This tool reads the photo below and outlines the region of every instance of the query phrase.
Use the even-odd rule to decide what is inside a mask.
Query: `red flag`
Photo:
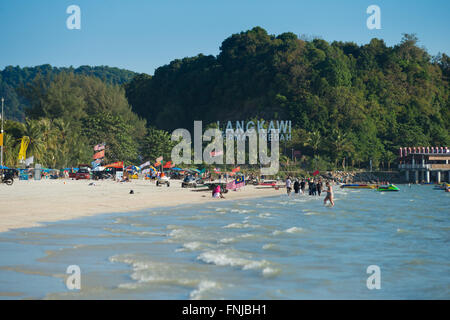
[[[119,161],[121,162],[117,162],[106,165],[105,168],[123,168],[123,161]]]
[[[233,173],[241,171],[240,170],[240,166],[237,167],[233,169],[232,170]]]
[[[166,163],[163,167],[164,168],[169,168],[173,167],[172,162],[170,161]]]
[[[313,172],[313,176],[315,176],[319,174],[319,171],[317,170]]]
[[[98,152],[94,154],[93,159],[99,159],[104,157],[105,156],[105,152],[104,150],[99,152]]]

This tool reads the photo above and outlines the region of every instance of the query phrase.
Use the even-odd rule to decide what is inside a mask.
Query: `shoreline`
[[[212,199],[210,191],[200,192],[193,192],[194,188],[181,188],[181,180],[172,180],[170,187],[162,186],[157,188],[154,181],[135,180],[125,183],[120,183],[108,180],[102,181],[58,179],[59,180],[22,181],[16,180],[12,186],[0,185],[0,232],[5,232],[17,229],[42,226],[44,223],[68,220],[102,214],[137,211],[165,207],[172,207],[180,205],[208,203],[219,201],[230,201],[274,196],[285,194],[285,188],[276,189],[270,188],[258,189],[251,184],[238,191],[230,191],[224,195],[225,199]],[[134,194],[129,194],[130,190],[134,190]],[[92,181],[96,185],[89,185]]]

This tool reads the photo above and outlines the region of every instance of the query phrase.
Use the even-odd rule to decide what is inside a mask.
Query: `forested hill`
[[[176,60],[156,70],[154,76],[140,75],[126,85],[127,98],[134,111],[146,119],[149,124],[168,130],[176,128],[190,128],[194,119],[209,122],[232,120],[263,119],[291,120],[300,132],[298,146],[315,144],[315,148],[318,153],[328,144],[340,139],[352,151],[354,157],[363,160],[369,157],[380,158],[385,151],[395,152],[395,146],[422,145],[449,145],[450,141],[448,132],[450,116],[448,79],[449,75],[449,58],[445,53],[433,58],[419,45],[416,36],[405,34],[397,45],[389,47],[381,39],[372,39],[368,44],[360,45],[350,42],[337,42],[329,43],[321,39],[306,41],[299,39],[294,33],[284,33],[277,36],[268,34],[263,28],[256,27],[251,30],[233,35],[223,41],[218,57],[201,55]],[[317,138],[311,138],[310,132]]]
[[[21,67],[6,66],[4,70],[0,71],[0,96],[5,97],[6,104],[5,107],[5,118],[23,121],[25,117],[24,110],[29,107],[29,101],[23,98],[18,89],[29,85],[38,74],[44,77],[48,76],[51,77],[62,72],[72,72],[77,75],[83,75],[94,76],[110,84],[123,84],[130,81],[136,74],[131,71],[113,67],[103,66],[89,67],[91,66],[81,66],[77,68],[70,67],[57,68],[47,64],[39,66],[19,68]]]

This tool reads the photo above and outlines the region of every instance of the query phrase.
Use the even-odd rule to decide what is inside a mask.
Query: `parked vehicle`
[[[156,182],[156,186],[160,186],[161,185],[166,184],[168,188],[170,185],[170,181],[169,183],[170,178],[163,174],[157,178]]]
[[[90,173],[88,169],[82,168],[80,169],[79,169],[75,176],[76,181],[77,180],[84,179],[90,179]]]
[[[187,188],[191,187],[196,188],[198,184],[203,184],[203,181],[200,179],[193,177],[195,176],[189,175],[183,179],[181,186],[183,188]]]
[[[1,183],[5,183],[7,185],[11,186],[13,184],[14,180],[14,173],[11,171],[7,171],[5,170],[1,175]]]
[[[109,179],[113,177],[112,173],[105,171],[92,171],[92,179],[94,180],[98,180]]]

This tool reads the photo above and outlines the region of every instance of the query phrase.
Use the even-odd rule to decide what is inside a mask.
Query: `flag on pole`
[[[123,161],[119,161],[121,162],[117,162],[106,165],[105,168],[123,168]]]
[[[231,180],[233,181],[227,183],[226,185],[226,189],[229,190],[235,190],[236,188],[235,180]]]
[[[167,162],[163,167],[164,168],[170,168],[174,166],[171,161]]]
[[[245,186],[245,179],[243,175],[239,176],[235,179],[235,186],[237,189]]]
[[[151,165],[150,161],[148,161],[140,165],[141,168],[143,168]]]
[[[319,174],[319,171],[317,170],[313,172],[313,176],[315,176]]]
[[[34,161],[34,156],[32,156],[28,158],[25,160],[25,165],[27,166],[31,165]]]
[[[293,152],[293,156],[296,157],[297,156],[301,156],[301,151],[299,150],[294,150]]]
[[[99,163],[96,159],[95,161],[92,161],[91,164],[93,169],[99,166],[100,166],[100,161]]]
[[[96,152],[93,157],[93,159],[99,159],[104,157],[105,156],[105,152],[103,149],[102,151]]]
[[[95,146],[94,147],[94,151],[100,151],[105,149],[105,143],[101,143],[103,144],[99,144]]]
[[[240,170],[240,166],[237,167],[233,169],[232,170],[233,173],[239,172]]]

